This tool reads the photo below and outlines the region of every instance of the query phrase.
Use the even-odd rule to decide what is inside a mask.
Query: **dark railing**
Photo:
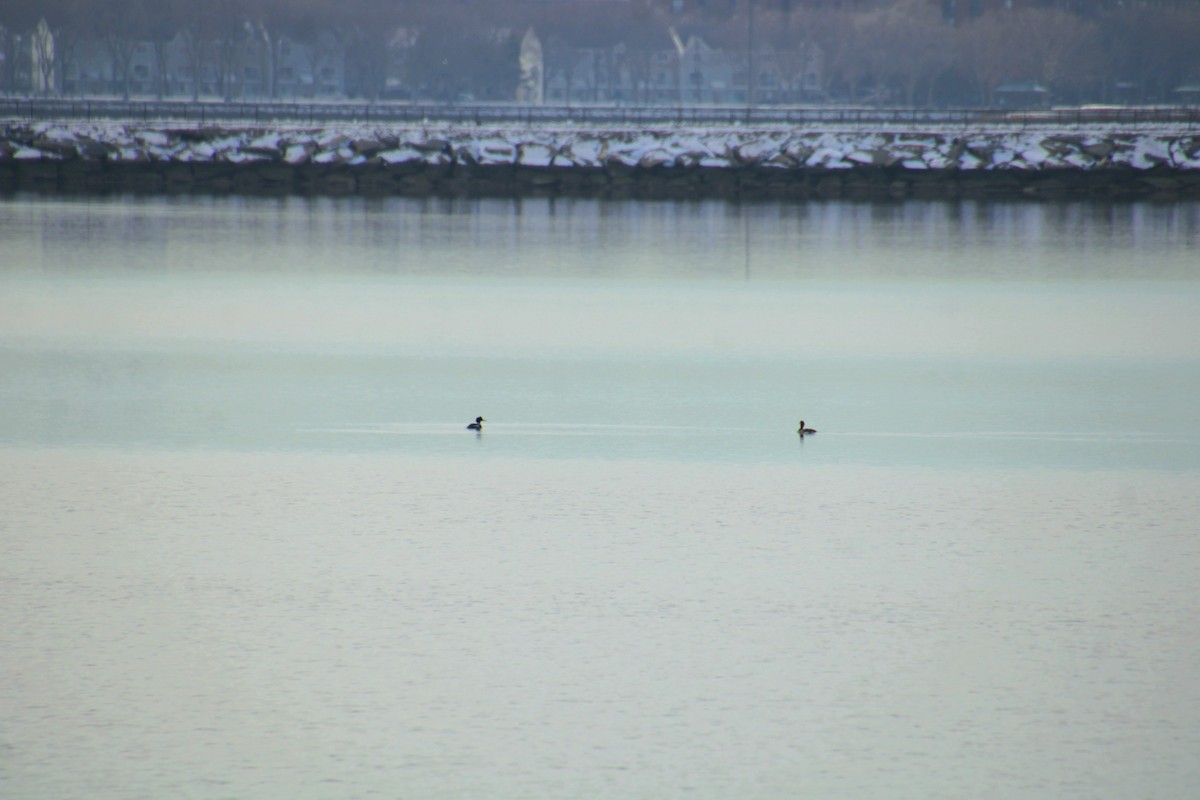
[[[579,124],[597,126],[644,127],[658,125],[804,126],[835,125],[883,127],[998,125],[1008,127],[1051,125],[1074,126],[1105,124],[1132,126],[1157,124],[1200,128],[1200,106],[1096,107],[1009,110],[992,108],[914,109],[825,106],[719,106],[569,105],[362,103],[230,102],[144,101],[0,98],[0,123],[72,121],[167,122],[202,126],[226,124],[258,125],[279,124],[323,125],[333,123],[413,123],[434,122],[479,125],[504,124]]]

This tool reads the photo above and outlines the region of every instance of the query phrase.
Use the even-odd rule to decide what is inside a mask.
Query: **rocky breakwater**
[[[873,133],[859,130],[825,131],[717,129],[667,129],[655,131],[442,128],[360,128],[241,130],[127,126],[72,126],[41,124],[0,128],[0,189],[73,192],[138,191],[505,196],[544,194],[609,197],[686,198],[718,197],[890,199],[979,197],[1200,199],[1200,132],[1079,132],[1011,130]]]

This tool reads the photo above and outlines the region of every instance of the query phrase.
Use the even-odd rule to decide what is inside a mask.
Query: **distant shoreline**
[[[824,200],[898,201],[908,199],[1163,200],[1200,199],[1200,132],[1193,130],[1010,130],[869,132],[699,127],[647,130],[512,128],[483,129],[465,126],[183,127],[160,124],[34,123],[0,127],[0,190],[71,194],[106,193],[234,193],[257,194],[488,197],[563,196],[608,198]]]

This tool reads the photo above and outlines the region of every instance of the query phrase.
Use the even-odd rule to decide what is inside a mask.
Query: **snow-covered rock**
[[[163,148],[168,147],[171,143],[171,139],[165,132],[154,130],[140,130],[134,133],[134,139],[144,145],[150,147],[158,147]]]
[[[952,163],[946,154],[937,149],[932,149],[922,154],[922,160],[925,164],[927,169],[938,170],[942,170],[950,168]]]
[[[1170,150],[1171,156],[1171,162],[1174,167],[1180,169],[1200,169],[1200,148],[1195,141],[1180,140],[1173,143]]]
[[[803,139],[793,138],[786,143],[779,151],[798,164],[804,164],[814,151],[813,145],[809,142]]]
[[[810,167],[833,168],[839,169],[852,167],[854,165],[844,159],[848,154],[841,149],[829,147],[818,147],[809,157],[804,164]]]
[[[145,150],[139,147],[119,147],[110,157],[112,160],[124,162],[142,162],[150,160]]]
[[[476,151],[476,161],[483,165],[507,165],[512,164],[516,161],[518,153],[518,144],[499,137],[492,136],[479,141]]]
[[[107,157],[111,151],[110,147],[102,142],[98,142],[90,138],[81,138],[75,142],[75,147],[77,156],[82,159],[93,160],[101,160]]]
[[[425,163],[425,154],[420,151],[410,147],[405,147],[385,151],[378,154],[378,156],[385,164],[392,165],[418,163]]]
[[[615,164],[630,167],[635,167],[639,165],[642,158],[648,150],[644,143],[636,142],[634,143],[610,143],[605,161],[606,164]]]
[[[73,142],[77,137],[75,132],[64,127],[56,126],[45,129],[41,134],[41,138],[52,141],[67,142]]]
[[[243,165],[262,162],[271,160],[266,156],[256,153],[238,150],[225,151],[221,155],[221,159],[227,163]]]
[[[769,160],[780,152],[780,143],[769,139],[753,139],[737,143],[729,148],[729,154],[734,161],[746,166],[752,166]]]
[[[875,166],[891,166],[899,160],[899,156],[882,147],[878,147],[868,150],[856,149],[844,156],[846,160],[857,164]]]
[[[668,149],[664,147],[658,147],[643,152],[636,165],[644,169],[665,168],[670,168],[676,166],[677,160],[677,156]]]
[[[1156,137],[1139,137],[1135,143],[1130,159],[1128,163],[1135,168],[1144,170],[1171,163],[1171,156],[1169,148],[1169,142]]]
[[[1021,160],[1019,154],[1013,150],[1003,147],[992,152],[992,166],[997,169],[1007,169],[1013,167],[1015,162]]]
[[[309,162],[315,149],[315,145],[311,143],[295,143],[288,146],[284,154],[283,159],[287,164],[295,166],[304,164]]]
[[[614,181],[627,181],[629,172],[644,170],[689,170],[860,171],[888,169],[891,184],[903,186],[903,173],[974,171],[1009,172],[999,185],[1026,185],[1037,172],[1064,171],[1050,179],[1062,182],[1066,172],[1094,172],[1112,169],[1155,170],[1138,178],[1139,185],[1182,185],[1177,176],[1159,173],[1200,171],[1200,137],[1190,130],[1057,131],[1033,127],[1005,129],[964,128],[890,133],[848,129],[750,131],[742,126],[695,128],[669,126],[637,131],[596,128],[554,128],[536,125],[487,128],[468,126],[376,126],[353,124],[323,128],[236,129],[179,131],[110,123],[41,123],[25,126],[11,125],[0,132],[0,160],[10,164],[0,176],[24,169],[49,173],[57,162],[100,161],[143,164],[218,163],[255,168],[286,183],[288,166],[315,164],[361,167],[348,181],[376,179],[373,170],[395,170],[406,179],[438,181],[435,171],[420,179],[414,177],[421,167],[529,167],[528,180],[559,182],[552,169],[608,169]],[[830,176],[829,185],[840,184],[843,178]]]
[[[351,141],[351,138],[344,133],[338,130],[329,130],[324,132],[317,138],[316,142],[322,150],[335,150],[339,147]]]
[[[1081,152],[1073,152],[1065,155],[1061,158],[1062,164],[1079,169],[1086,170],[1092,169],[1096,162],[1089,156]]]
[[[282,143],[283,139],[282,135],[278,133],[270,133],[255,138],[243,144],[241,148],[244,152],[253,153],[274,158],[278,158],[283,151],[283,147]]]
[[[584,136],[574,141],[567,140],[559,154],[565,162],[581,167],[597,167],[601,165],[605,154],[604,140],[597,137]]]
[[[1045,163],[1050,157],[1049,152],[1040,144],[1031,144],[1020,151],[1020,156],[1023,162],[1028,165],[1037,167]]]
[[[537,167],[549,167],[554,164],[557,153],[557,148],[544,142],[528,142],[518,144],[516,162],[524,166]]]
[[[193,143],[182,152],[182,160],[187,161],[209,161],[213,159],[217,151],[211,143],[202,141]]]
[[[235,152],[242,150],[245,144],[245,140],[242,136],[230,136],[222,137],[210,142],[214,152],[219,153]]]

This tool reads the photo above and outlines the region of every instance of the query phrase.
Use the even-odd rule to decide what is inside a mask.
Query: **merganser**
[[[467,429],[471,430],[480,431],[482,430],[482,424],[485,420],[482,416],[478,416],[475,421],[475,422],[468,424]]]
[[[800,420],[798,431],[798,433],[801,437],[807,434],[815,434],[817,431],[811,428],[806,428],[804,420]]]

